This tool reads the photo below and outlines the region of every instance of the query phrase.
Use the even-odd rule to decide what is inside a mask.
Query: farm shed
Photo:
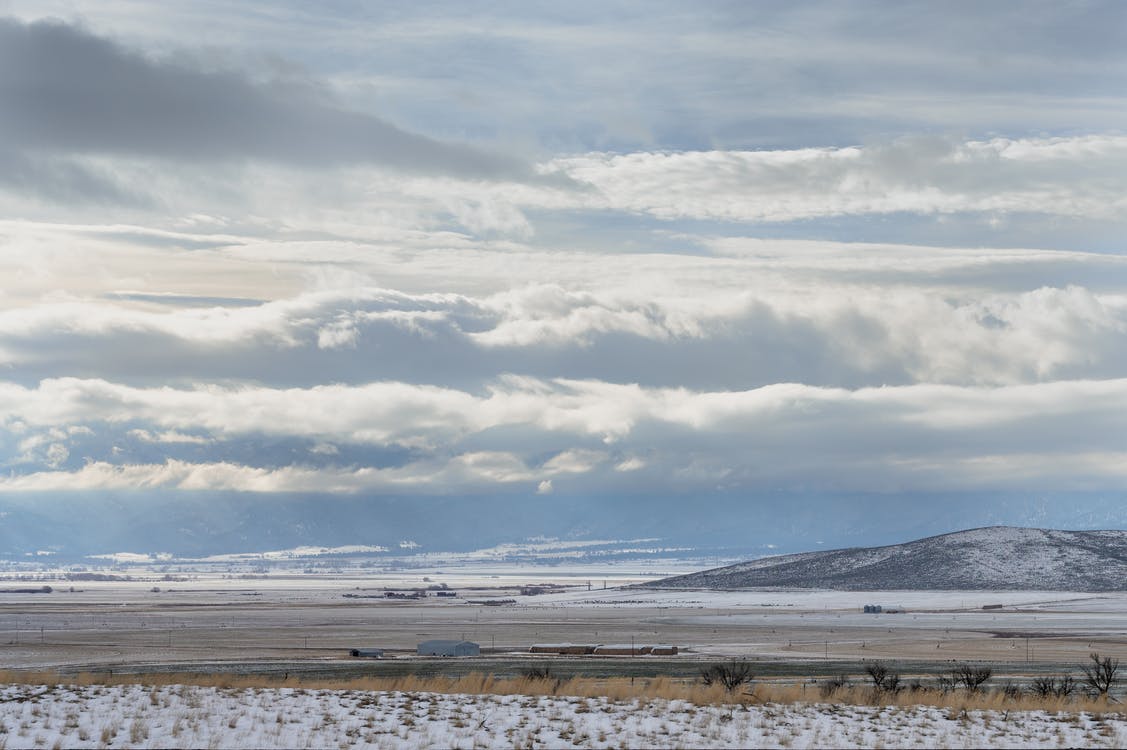
[[[619,644],[606,644],[595,647],[593,654],[598,655],[642,655],[649,654],[653,646],[645,645]]]
[[[476,656],[480,654],[480,648],[479,644],[467,641],[447,640],[430,640],[418,644],[417,655],[444,656]]]
[[[384,657],[384,649],[378,648],[359,648],[355,649],[351,649],[350,654],[353,657],[382,658]]]
[[[594,654],[596,647],[595,645],[581,644],[561,643],[559,644],[535,644],[529,648],[529,653],[542,653],[564,655],[581,655]]]

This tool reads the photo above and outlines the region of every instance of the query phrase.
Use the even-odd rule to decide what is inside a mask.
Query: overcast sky
[[[702,513],[713,493],[1032,493],[1051,502],[1082,491],[1121,494],[1127,485],[1127,10],[1124,2],[810,3],[307,3],[0,0],[0,493],[79,494],[109,490],[398,495],[506,494],[521,502],[563,502],[576,495],[677,496]]]

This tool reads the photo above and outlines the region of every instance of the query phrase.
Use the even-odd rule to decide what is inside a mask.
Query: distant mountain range
[[[81,561],[88,556],[126,553],[176,558],[243,555],[301,548],[382,547],[390,557],[401,554],[405,540],[416,553],[464,552],[545,539],[584,543],[596,540],[653,540],[648,552],[627,541],[614,559],[666,557],[671,549],[681,550],[681,557],[722,561],[756,558],[764,554],[888,544],[963,527],[1008,526],[1087,529],[1127,528],[1127,504],[1120,494],[1099,492],[1077,493],[1062,501],[1050,502],[1020,493],[966,494],[749,494],[732,490],[704,497],[643,493],[635,494],[568,492],[562,487],[546,497],[519,492],[470,495],[366,495],[134,491],[93,491],[78,493],[0,493],[0,561]],[[599,555],[610,560],[608,546]]]
[[[842,590],[1022,590],[1111,591],[1127,590],[1127,531],[1068,531],[997,526],[951,533],[888,546],[832,550],[769,557],[650,583],[646,587],[719,589],[723,590],[757,588],[818,588]]]

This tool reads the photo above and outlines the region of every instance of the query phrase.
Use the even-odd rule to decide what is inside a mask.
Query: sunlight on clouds
[[[1119,191],[1119,177],[1127,168],[1127,136],[1102,136],[1032,140],[954,141],[932,137],[905,138],[883,146],[805,149],[774,151],[595,154],[553,160],[551,167],[597,189],[602,200],[587,205],[594,207],[648,213],[663,219],[686,218],[773,222],[858,214],[989,212],[1042,213],[1122,220],[1127,217],[1127,201]]]
[[[77,22],[16,1],[0,29],[0,311],[0,491],[95,496],[104,491],[349,495],[379,501],[394,494],[510,496],[560,510],[576,498],[619,497],[626,517],[648,502],[744,493],[994,491],[1059,493],[1126,486],[1117,437],[1127,433],[1127,139],[1122,105],[1122,10],[1001,3],[959,15],[923,7],[879,25],[854,9],[774,5],[697,14],[631,5],[553,13],[534,6],[498,13],[427,9],[303,11],[300,30],[288,15],[233,6],[217,19],[194,6],[102,6],[80,1]]]
[[[588,482],[622,481],[628,476],[753,488],[801,476],[804,482],[860,489],[896,484],[917,489],[939,483],[955,486],[981,481],[1018,487],[1045,476],[1064,482],[1070,467],[1082,467],[1091,485],[1119,481],[1124,463],[1117,459],[1100,468],[1099,456],[1108,455],[1103,436],[1127,431],[1127,380],[1076,381],[989,388],[921,385],[850,390],[780,383],[742,392],[698,392],[596,382],[510,378],[495,383],[486,395],[398,383],[277,390],[261,388],[138,389],[97,381],[59,380],[32,390],[6,386],[0,393],[6,425],[17,421],[27,433],[4,487],[12,492],[77,487],[216,489],[262,492],[300,491],[353,492],[382,487],[439,493],[496,484],[529,486],[566,475]],[[399,466],[243,466],[223,458],[229,443],[258,435],[314,441],[311,452],[334,460],[344,454],[317,448],[325,444],[411,446],[414,458]],[[162,464],[125,464],[89,460],[79,471],[36,471],[36,462],[52,470],[74,452],[67,441],[95,437],[114,424],[153,424],[151,429],[132,428],[128,434],[144,442],[189,442],[207,447],[210,461],[169,459]],[[1017,465],[1035,456],[1051,467],[1039,472],[990,473],[990,467]],[[547,446],[555,446],[547,460],[536,458]],[[488,437],[490,448],[473,447]]]

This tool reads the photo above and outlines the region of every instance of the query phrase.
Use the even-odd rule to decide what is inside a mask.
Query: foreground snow
[[[906,746],[923,747],[1127,747],[1127,723],[1122,715],[1061,714],[978,711],[963,713],[948,709],[838,706],[819,704],[700,707],[682,701],[620,702],[592,698],[452,695],[421,693],[282,689],[227,689],[189,686],[45,686],[9,685],[0,687],[0,748],[110,747],[279,747],[296,748],[353,747],[402,748],[427,747],[748,747]]]

